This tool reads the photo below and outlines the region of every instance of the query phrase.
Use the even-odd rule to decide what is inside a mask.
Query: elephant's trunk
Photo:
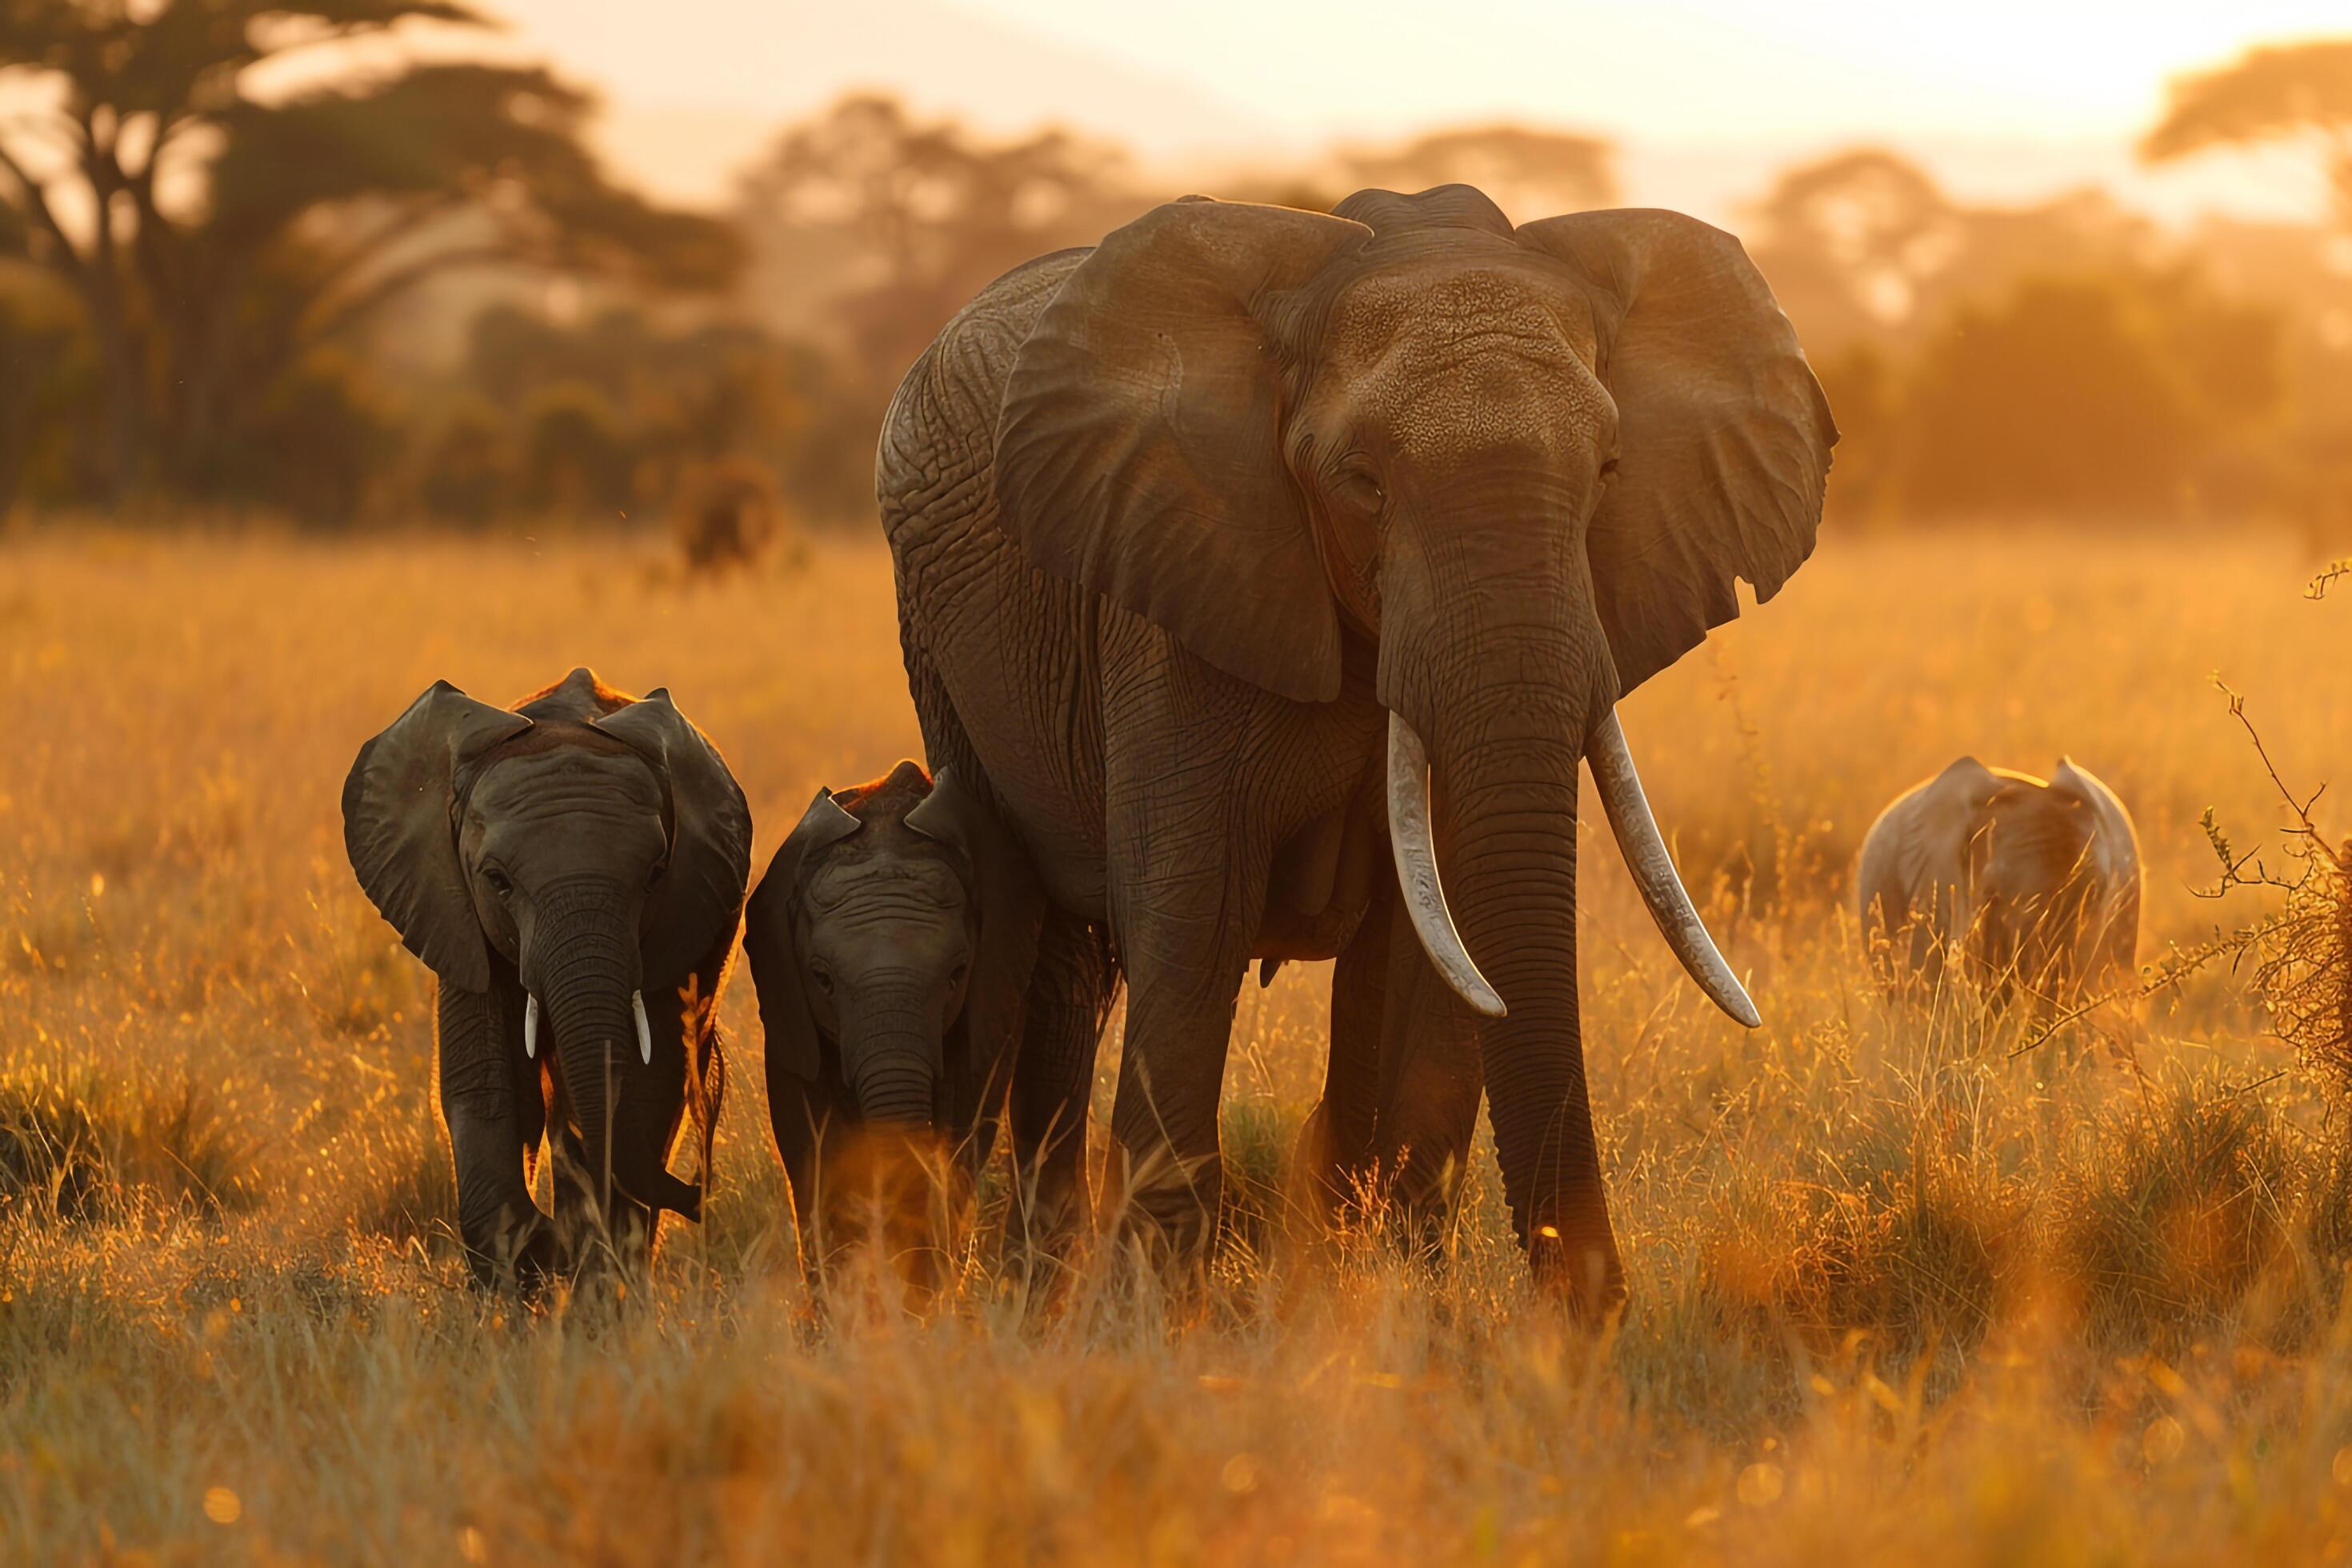
[[[843,1013],[841,1050],[860,1116],[866,1123],[911,1132],[933,1130],[941,1052],[939,1022],[926,991],[911,981],[902,985],[883,987],[863,996]]]
[[[533,924],[533,939],[524,967],[526,983],[538,998],[556,1037],[556,1062],[580,1136],[583,1161],[602,1214],[609,1202],[614,1161],[614,1125],[623,1103],[623,1087],[643,1071],[637,1006],[640,960],[635,904],[618,887],[577,883],[542,900]]]
[[[1434,965],[1476,1013],[1481,1056],[1507,1207],[1536,1273],[1585,1310],[1602,1310],[1622,1293],[1622,1268],[1610,1226],[1586,1086],[1579,1014],[1576,920],[1579,770],[1592,730],[1609,713],[1618,684],[1579,541],[1568,529],[1531,539],[1506,510],[1511,475],[1463,480],[1440,515],[1400,531],[1411,547],[1383,568],[1380,696],[1391,713],[1391,831],[1402,890]],[[1423,778],[1430,809],[1419,825],[1411,799]],[[1575,516],[1576,497],[1559,495],[1556,510]],[[1459,934],[1454,954],[1444,952],[1448,924]]]
[[[1622,1272],[1608,1218],[1586,1086],[1579,1014],[1576,925],[1578,771],[1588,716],[1589,681],[1553,658],[1550,679],[1465,698],[1441,716],[1433,775],[1441,847],[1463,943],[1508,1011],[1481,1024],[1481,1048],[1498,1155],[1514,1227],[1538,1273],[1587,1306],[1603,1306],[1622,1289]],[[1524,669],[1539,651],[1530,647],[1513,666]]]

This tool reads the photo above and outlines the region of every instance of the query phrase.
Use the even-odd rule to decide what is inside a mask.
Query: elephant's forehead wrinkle
[[[906,918],[960,909],[964,893],[949,868],[934,861],[872,859],[827,866],[811,879],[806,893],[811,904],[828,912],[828,918],[869,919]]]
[[[649,766],[635,757],[593,753],[583,751],[553,751],[492,763],[474,784],[469,799],[473,809],[489,817],[561,806],[659,814],[662,805],[660,788]]]
[[[1510,447],[1559,457],[1603,443],[1614,410],[1586,363],[1590,343],[1575,343],[1556,303],[1509,273],[1474,270],[1455,273],[1432,285],[1388,277],[1368,279],[1344,296],[1331,321],[1332,363],[1360,417],[1382,430],[1403,455],[1423,462],[1456,461]]]

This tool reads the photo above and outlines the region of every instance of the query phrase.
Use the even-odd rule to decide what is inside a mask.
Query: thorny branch
[[[2217,900],[2239,889],[2263,889],[2284,895],[2283,908],[2263,919],[2185,950],[2176,945],[2168,958],[2145,969],[2138,984],[2091,998],[2044,1023],[2012,1056],[2034,1050],[2062,1028],[2110,1002],[2156,996],[2217,962],[2255,961],[2252,978],[2263,995],[2275,1036],[2352,1091],[2352,839],[2339,848],[2330,844],[2311,816],[2326,786],[2300,798],[2284,779],[2245,709],[2244,698],[2215,675],[2213,680],[2254,750],[2290,816],[2276,831],[2294,869],[2275,872],[2263,858],[2261,847],[2239,854],[2209,806],[2200,822],[2220,866],[2219,879],[2196,896]],[[2352,560],[2322,573],[2314,588],[2338,575],[2352,575]]]

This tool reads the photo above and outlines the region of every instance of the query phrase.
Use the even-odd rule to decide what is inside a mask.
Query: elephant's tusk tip
[[[653,1051],[649,1020],[641,990],[633,993],[632,1005],[635,1023],[641,1050],[641,1057],[645,1065],[651,1066]]]

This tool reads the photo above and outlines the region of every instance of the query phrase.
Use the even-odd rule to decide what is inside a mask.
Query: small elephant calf
[[[748,906],[745,942],[767,1039],[766,1069],[774,1135],[789,1177],[805,1260],[818,1269],[831,1243],[817,1239],[831,1205],[820,1202],[819,1187],[858,1185],[844,1157],[880,1159],[926,1142],[951,1144],[968,1171],[984,1162],[1009,1090],[1023,1223],[1037,1237],[1066,1239],[1086,1209],[1082,1160],[1094,1036],[1069,1049],[1021,1050],[1046,903],[1026,853],[991,806],[943,771],[935,783],[917,763],[903,761],[886,777],[856,787],[820,790],[761,879]]]
[[[1857,896],[1864,933],[1891,989],[1938,979],[1948,950],[1956,945],[1971,981],[1999,1005],[2020,991],[2053,1003],[2115,986],[2133,973],[2139,919],[2141,862],[2131,816],[2111,789],[2064,757],[2049,781],[1964,756],[1885,808],[1865,837],[1857,869]]]
[[[667,1163],[688,1106],[695,1109],[707,1180],[709,1138],[724,1088],[715,1009],[743,909],[751,831],[745,798],[719,753],[658,689],[639,700],[606,688],[586,668],[504,710],[437,682],[359,752],[341,795],[347,852],[365,893],[436,977],[440,1099],[455,1160],[460,1232],[478,1283],[520,1282],[592,1261],[598,1232],[624,1264],[648,1258],[662,1209],[699,1218],[700,1193],[670,1174]],[[555,1227],[530,1197],[531,1171],[543,1133],[554,1150]]]

